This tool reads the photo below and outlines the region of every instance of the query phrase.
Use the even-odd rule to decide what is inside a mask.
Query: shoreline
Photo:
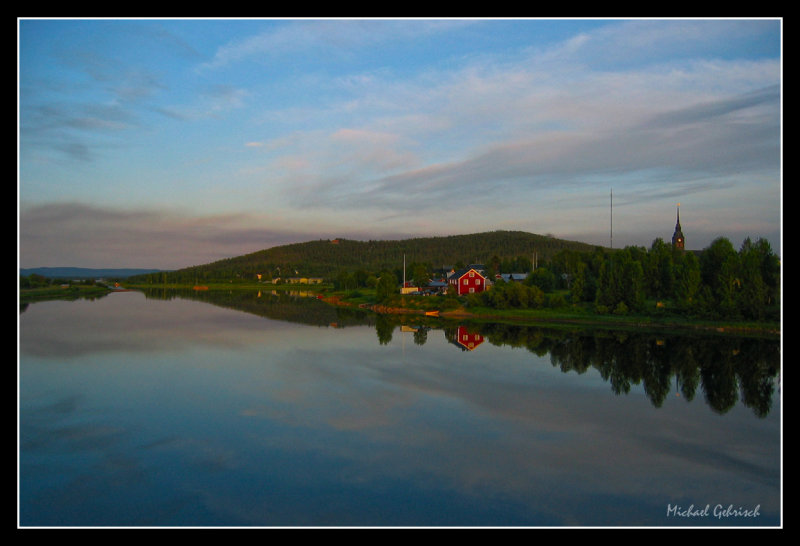
[[[598,315],[575,316],[568,313],[561,314],[548,311],[524,310],[520,313],[513,310],[493,310],[485,308],[470,311],[461,305],[447,309],[427,305],[423,309],[394,304],[384,305],[368,301],[349,301],[340,294],[325,293],[324,289],[302,285],[303,290],[316,293],[316,298],[329,305],[362,309],[383,315],[412,315],[430,319],[455,320],[478,322],[505,322],[518,324],[566,326],[611,329],[642,329],[704,332],[731,335],[752,335],[772,337],[781,337],[781,324],[769,323],[763,324],[737,324],[733,322],[714,322],[683,320],[676,321],[666,317],[633,316],[629,317]],[[59,288],[44,290],[19,290],[20,304],[53,299],[71,299],[99,297],[121,290],[140,290],[153,287],[131,284],[116,289],[108,287],[82,287],[81,291]],[[263,289],[263,286],[221,284],[208,286],[209,291],[237,289]],[[276,285],[273,289],[291,291],[301,287],[296,285]],[[164,288],[192,290],[193,286],[172,285]],[[438,316],[426,316],[426,312],[438,311]]]
[[[535,325],[564,325],[611,329],[625,329],[630,328],[660,330],[690,331],[736,335],[756,335],[774,337],[781,337],[781,329],[768,326],[763,327],[750,325],[690,323],[669,321],[655,322],[645,317],[619,318],[605,321],[603,316],[581,318],[575,317],[534,316],[515,314],[511,311],[507,313],[479,312],[469,311],[462,307],[450,310],[439,310],[437,318],[448,320],[460,320],[480,322],[485,321]],[[337,297],[325,297],[319,299],[331,305],[345,307],[356,307],[374,312],[378,314],[426,316],[426,310],[398,306],[374,304],[361,304],[357,305],[343,301]]]

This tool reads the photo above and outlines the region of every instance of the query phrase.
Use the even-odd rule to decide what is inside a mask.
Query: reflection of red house
[[[465,327],[459,325],[457,332],[457,342],[462,346],[469,350],[473,350],[485,340],[481,334],[469,332]]]
[[[483,292],[486,288],[486,278],[474,269],[469,268],[457,271],[450,276],[448,280],[449,286],[455,288],[458,295]]]

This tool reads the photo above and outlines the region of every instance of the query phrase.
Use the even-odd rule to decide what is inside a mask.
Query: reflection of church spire
[[[674,248],[681,250],[683,250],[685,245],[684,235],[683,235],[680,223],[679,210],[680,204],[678,204],[677,215],[677,219],[674,233],[672,239],[672,243]]]

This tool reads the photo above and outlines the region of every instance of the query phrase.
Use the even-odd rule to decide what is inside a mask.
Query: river
[[[20,309],[18,385],[19,526],[27,527],[612,527],[781,526],[782,479],[780,343],[776,340],[725,336],[551,329],[530,326],[474,325],[420,317],[390,317],[332,307],[311,298],[264,293],[116,293],[94,300],[39,302]]]

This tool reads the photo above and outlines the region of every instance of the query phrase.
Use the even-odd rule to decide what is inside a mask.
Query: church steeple
[[[672,239],[673,247],[679,250],[684,250],[685,242],[680,223],[679,210],[680,204],[678,204],[677,215],[677,219],[674,233]]]

